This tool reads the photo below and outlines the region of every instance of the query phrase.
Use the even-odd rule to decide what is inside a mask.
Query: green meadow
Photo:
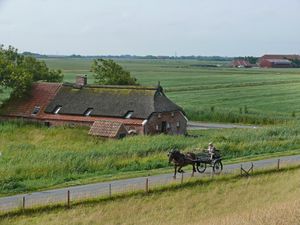
[[[88,135],[87,128],[56,127],[48,128],[41,126],[19,122],[4,122],[0,124],[0,195],[4,195],[78,184],[172,171],[167,161],[167,152],[171,149],[176,147],[184,151],[199,151],[207,146],[208,141],[213,141],[217,147],[221,149],[226,163],[253,158],[269,157],[271,155],[294,154],[299,153],[300,145],[300,128],[298,120],[300,116],[300,69],[235,69],[229,68],[224,65],[214,68],[203,67],[203,64],[220,64],[220,62],[206,62],[186,60],[119,60],[118,62],[131,72],[142,85],[156,85],[160,81],[168,97],[184,108],[189,120],[228,122],[255,124],[259,125],[257,129],[230,129],[189,131],[197,138],[160,135],[156,136],[139,136],[126,138],[122,140],[107,140],[95,138]],[[89,83],[93,83],[93,78],[89,70],[91,60],[83,59],[61,59],[45,59],[50,68],[61,68],[65,76],[65,81],[72,82],[77,74],[87,74],[89,78]],[[7,91],[0,94],[0,98],[5,99],[8,95]]]
[[[190,120],[211,121],[237,123],[260,124],[274,124],[296,119],[300,114],[300,69],[261,69],[257,68],[245,69],[238,69],[225,67],[230,62],[205,62],[193,60],[121,60],[117,61],[134,76],[136,77],[141,85],[157,85],[158,80],[164,88],[168,97],[184,108]],[[56,69],[61,68],[65,76],[65,80],[73,83],[75,74],[87,74],[89,78],[89,82],[93,84],[93,77],[89,71],[91,60],[85,59],[45,59],[48,66]],[[205,64],[220,65],[220,67],[215,68],[201,67]]]

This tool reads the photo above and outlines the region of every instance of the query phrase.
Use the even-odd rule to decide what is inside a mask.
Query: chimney
[[[75,82],[76,86],[83,86],[87,85],[87,75],[79,75],[77,76],[76,77],[76,84]]]

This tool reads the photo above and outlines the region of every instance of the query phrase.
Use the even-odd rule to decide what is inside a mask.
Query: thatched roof
[[[130,112],[132,112],[131,118],[147,119],[152,113],[157,112],[183,111],[181,107],[178,106],[166,97],[161,87],[156,87],[122,86],[112,86],[88,85],[81,87],[76,87],[71,84],[64,84],[60,89],[55,97],[46,108],[45,113],[53,113],[58,106],[60,106],[59,114],[72,115],[84,115],[88,109],[92,109],[90,116],[98,116],[119,117],[123,118]]]

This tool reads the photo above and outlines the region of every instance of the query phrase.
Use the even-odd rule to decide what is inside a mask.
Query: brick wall
[[[137,134],[141,135],[146,134],[158,134],[162,133],[174,135],[183,135],[186,133],[187,125],[187,120],[183,114],[179,111],[175,111],[175,112],[153,113],[145,125],[146,126],[136,125],[125,125],[127,131],[135,130]],[[84,126],[91,127],[94,121],[79,121],[73,122],[75,121],[61,120],[43,120],[31,118],[22,118],[24,121],[40,123],[47,126],[64,126],[62,125],[74,127],[79,126]],[[9,116],[0,117],[0,120],[11,120],[20,119],[20,117]]]
[[[149,119],[146,125],[145,126],[145,134],[157,134],[161,133],[179,135],[183,135],[186,133],[187,125],[187,120],[183,114],[179,111],[178,111],[173,112],[155,113],[149,118]]]

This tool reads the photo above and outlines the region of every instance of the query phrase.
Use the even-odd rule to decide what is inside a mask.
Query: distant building
[[[293,63],[289,60],[285,59],[264,59],[260,61],[260,67],[265,68],[291,68],[293,67]]]
[[[246,60],[244,59],[235,59],[231,64],[232,67],[239,68],[251,68],[252,66],[252,64]]]
[[[300,55],[295,55],[265,55],[260,58],[259,63],[260,67],[267,68],[291,68],[297,66],[296,64],[295,66],[295,62],[300,62]]]
[[[91,128],[90,135],[114,138],[120,138],[130,134],[158,134],[162,133],[169,134],[186,134],[187,119],[182,108],[177,105],[167,98],[161,86],[153,87],[131,86],[88,85],[85,76],[78,76],[75,83],[37,83],[33,84],[30,95],[18,100],[9,100],[0,110],[0,119],[4,120],[19,119],[42,123],[48,126],[70,125],[71,126],[87,126]]]
[[[265,54],[267,55],[263,55],[260,59],[260,60],[269,59],[285,59],[293,61],[294,60],[300,60],[300,55],[293,54],[289,55],[279,55]]]

